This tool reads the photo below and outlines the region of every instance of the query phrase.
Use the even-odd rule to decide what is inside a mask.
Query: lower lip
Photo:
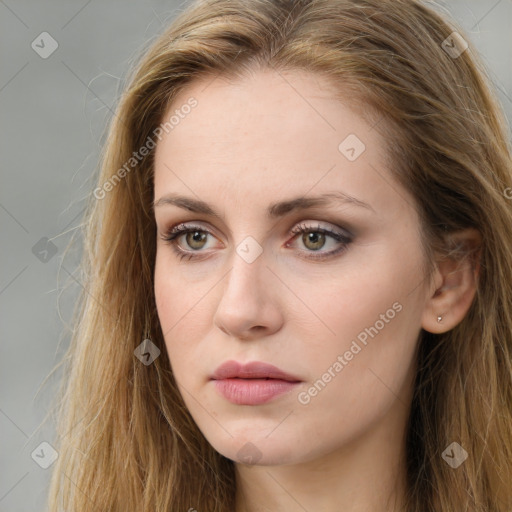
[[[300,383],[276,379],[251,379],[229,378],[214,381],[217,389],[226,399],[235,404],[242,405],[258,405],[268,402],[277,396],[290,391]]]

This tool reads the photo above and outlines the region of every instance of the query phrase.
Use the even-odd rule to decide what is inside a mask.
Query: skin
[[[437,267],[430,282],[423,273],[424,256],[420,241],[420,227],[412,197],[394,180],[385,165],[385,140],[357,114],[336,98],[322,78],[300,71],[283,73],[259,69],[243,79],[207,78],[191,83],[174,101],[166,117],[193,95],[199,104],[158,143],[155,156],[154,199],[156,204],[169,192],[203,200],[220,213],[221,219],[161,202],[154,207],[158,234],[155,276],[155,292],[158,314],[175,378],[188,409],[204,436],[219,453],[235,461],[237,478],[236,511],[370,511],[398,510],[405,488],[405,433],[413,386],[418,335],[421,329],[442,333],[459,323],[470,306],[475,290],[472,268],[463,265],[458,271],[449,261]],[[218,393],[209,377],[222,362],[232,359],[242,362],[265,361],[301,378],[298,388],[262,405],[234,405]],[[403,308],[345,365],[307,404],[299,403],[298,392],[305,393],[327,372],[363,330],[373,325],[397,302]],[[309,197],[333,191],[343,192],[369,204],[370,208],[344,203],[291,212],[278,219],[268,219],[264,213],[271,203],[301,196]],[[307,235],[288,233],[298,225],[351,233],[354,237],[342,252],[319,261],[312,258],[341,247],[331,236],[308,243]],[[170,244],[162,239],[170,228],[183,222],[210,232],[203,241],[181,234],[178,247],[196,255],[196,260],[179,259]],[[355,134],[367,148],[352,162],[337,147],[350,134]],[[235,251],[246,237],[254,237],[263,252],[250,264]],[[254,464],[244,464],[241,457],[248,449]],[[472,240],[476,235],[468,231],[462,235]]]

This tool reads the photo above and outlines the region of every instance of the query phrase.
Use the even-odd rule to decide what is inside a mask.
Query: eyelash
[[[300,224],[291,229],[288,235],[299,235],[303,233],[321,233],[329,236],[336,240],[342,246],[326,254],[321,252],[322,256],[308,256],[307,258],[314,260],[324,260],[344,252],[352,241],[350,236],[318,226],[308,226],[305,224]],[[177,242],[178,238],[183,235],[192,232],[197,232],[206,233],[214,236],[211,232],[200,226],[194,225],[187,225],[182,223],[168,230],[166,234],[160,237],[163,241],[171,245],[180,260],[186,258],[189,260],[199,257],[193,253],[201,251],[187,251],[177,248]],[[315,251],[300,251],[303,252],[317,252]]]

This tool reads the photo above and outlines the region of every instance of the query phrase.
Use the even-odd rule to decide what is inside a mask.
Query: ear
[[[462,231],[447,235],[450,246],[461,246],[470,251],[470,255],[458,260],[457,256],[440,258],[436,263],[432,289],[426,301],[422,317],[422,328],[431,333],[441,333],[449,331],[461,322],[469,309],[475,295],[480,267],[480,257],[481,235],[477,230],[469,228]],[[438,322],[438,317],[442,318]]]

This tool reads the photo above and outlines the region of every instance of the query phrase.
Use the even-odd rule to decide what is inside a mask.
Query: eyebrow
[[[294,211],[323,206],[329,206],[341,204],[347,204],[359,207],[376,212],[372,206],[350,195],[339,191],[337,192],[332,192],[312,197],[301,196],[287,200],[273,203],[267,208],[267,217],[270,219],[276,219],[284,216]],[[173,194],[167,194],[159,199],[153,204],[154,208],[166,205],[173,205],[197,213],[211,216],[220,219],[223,217],[210,205],[204,201],[184,196]]]

